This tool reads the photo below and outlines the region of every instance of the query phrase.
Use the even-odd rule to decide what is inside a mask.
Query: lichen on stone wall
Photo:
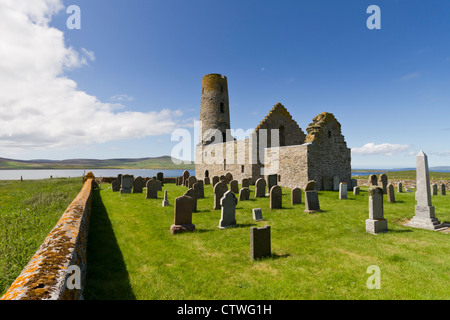
[[[333,135],[341,135],[341,126],[340,124],[332,113],[323,112],[313,118],[313,122],[309,124],[306,130],[308,134],[307,135],[305,141],[307,143],[320,142],[325,138],[328,133],[324,132],[330,130]]]

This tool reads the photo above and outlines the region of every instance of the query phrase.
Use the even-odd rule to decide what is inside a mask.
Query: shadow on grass
[[[119,247],[107,212],[101,198],[99,190],[93,190],[92,207],[87,248],[87,273],[86,286],[84,292],[84,298],[87,300],[135,300],[136,298],[132,291],[128,273]]]

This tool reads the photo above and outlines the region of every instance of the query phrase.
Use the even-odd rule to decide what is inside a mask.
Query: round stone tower
[[[226,76],[218,74],[208,74],[203,77],[201,98],[200,115],[201,127],[199,140],[201,144],[208,144],[217,141],[213,133],[205,134],[208,129],[215,129],[219,130],[222,136],[221,142],[230,141],[229,133],[230,123],[229,102],[227,80]]]

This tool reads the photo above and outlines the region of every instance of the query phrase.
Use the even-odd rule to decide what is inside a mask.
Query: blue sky
[[[24,8],[20,1],[5,0],[13,10],[24,12],[42,32],[29,28],[34,40],[46,32],[53,42],[25,41],[30,37],[19,24],[25,21],[10,19],[19,26],[3,32],[16,32],[14,39],[24,38],[22,49],[37,53],[28,60],[27,76],[34,68],[31,62],[49,67],[36,68],[37,82],[25,82],[18,53],[8,71],[20,86],[20,94],[11,96],[12,89],[0,93],[0,108],[17,110],[18,123],[1,132],[0,156],[24,159],[115,158],[169,155],[176,142],[172,142],[170,132],[175,128],[186,128],[192,131],[193,121],[199,117],[201,81],[204,74],[221,73],[228,77],[232,128],[253,129],[277,102],[283,103],[304,131],[315,116],[324,111],[333,113],[341,124],[348,147],[352,148],[352,168],[390,168],[415,166],[415,156],[421,149],[428,155],[430,166],[450,165],[450,89],[450,2],[437,0],[425,1],[365,1],[361,0],[331,1],[253,1],[231,0],[227,1],[171,0],[158,1],[138,0],[35,0],[40,6]],[[61,6],[78,5],[81,11],[81,30],[69,30],[65,24],[70,15]],[[366,25],[368,5],[377,4],[381,10],[381,30],[369,30]],[[42,101],[50,106],[44,111],[36,111],[34,101]],[[28,100],[17,102],[29,91],[33,91]],[[3,41],[4,47],[13,46],[12,41]],[[46,74],[54,62],[56,71]],[[34,119],[32,115],[41,112],[41,117]],[[42,84],[41,96],[36,92]],[[23,110],[29,119],[23,120]]]

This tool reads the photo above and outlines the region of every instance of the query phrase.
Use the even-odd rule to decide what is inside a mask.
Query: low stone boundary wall
[[[111,182],[118,178],[116,177],[97,177],[95,181],[98,183],[113,183]],[[163,179],[163,183],[175,183],[176,181],[176,177],[164,177]],[[153,179],[149,177],[143,177],[143,179],[145,180],[145,184],[149,179]]]
[[[24,269],[0,300],[77,300],[82,299],[83,289],[85,285],[86,269],[86,256],[88,232],[93,188],[95,183],[93,178],[88,178],[80,192],[68,207],[56,225]],[[72,278],[72,274],[76,275],[76,272],[68,272],[73,266],[78,266],[81,286],[71,289],[67,287],[68,278]]]
[[[402,182],[403,187],[414,189],[416,188],[416,180],[408,180],[392,179],[388,179],[388,183],[392,183],[396,188],[398,184],[397,183]],[[449,190],[450,186],[450,181],[444,180],[430,180],[430,184],[434,184],[435,182],[438,186],[439,185],[443,183],[446,185],[446,189]],[[368,179],[357,179],[357,185],[360,186],[369,186],[369,183]]]

